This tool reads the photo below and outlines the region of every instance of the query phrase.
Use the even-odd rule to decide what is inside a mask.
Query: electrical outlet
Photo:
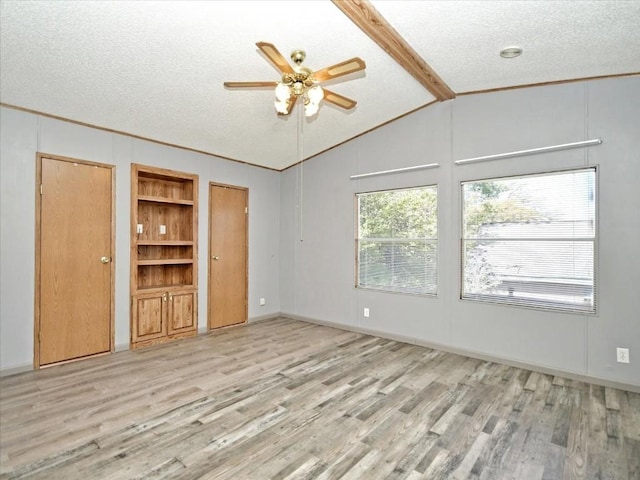
[[[161,235],[165,235],[166,233],[166,225],[160,225],[159,228],[159,234]]]
[[[370,312],[369,308],[365,307],[364,306],[363,315],[365,318],[369,318],[370,314]]]
[[[266,299],[264,298],[260,298],[259,301],[259,305],[261,306],[265,306],[266,304]]]
[[[629,356],[629,349],[627,348],[617,348],[617,362],[620,363],[627,363],[627,365],[630,361]]]

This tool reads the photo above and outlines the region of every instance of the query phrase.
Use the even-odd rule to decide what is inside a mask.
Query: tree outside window
[[[395,292],[429,295],[435,295],[437,291],[437,186],[425,187],[358,194],[357,287],[377,289]]]

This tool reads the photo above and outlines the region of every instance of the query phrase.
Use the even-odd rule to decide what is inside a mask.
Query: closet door
[[[113,288],[112,284],[113,192],[113,167],[64,159],[41,156],[37,159],[40,183],[37,219],[39,220],[37,257],[36,316],[36,340],[35,367],[112,351],[113,341],[112,328]]]
[[[219,328],[246,322],[248,315],[248,260],[248,192],[246,188],[211,183],[210,187],[209,262],[209,313],[208,317],[209,329]]]

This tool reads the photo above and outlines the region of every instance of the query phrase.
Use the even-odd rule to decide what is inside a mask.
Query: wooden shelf
[[[138,293],[140,294],[160,292],[185,291],[189,291],[193,290],[193,286],[189,284],[185,285],[181,284],[177,284],[173,285],[155,285],[142,287],[138,288]]]
[[[141,166],[138,177],[140,180],[144,180],[148,179],[174,183],[191,183],[193,180],[193,175],[174,171],[172,170],[166,170],[155,167],[145,167]]]
[[[191,241],[184,241],[176,240],[178,241],[156,240],[138,240],[135,244],[142,246],[146,245],[169,246],[193,246],[195,242]]]
[[[191,264],[195,261],[192,259],[153,259],[149,260],[139,260],[138,263],[139,266],[146,265],[170,265],[187,264]]]
[[[166,341],[179,336],[191,336],[197,334],[197,291],[198,267],[197,263],[198,175],[141,165],[132,164],[131,185],[131,334],[132,348]]]
[[[161,197],[151,196],[138,196],[138,201],[144,202],[161,203],[181,205],[191,206],[195,205],[193,200],[178,199]]]

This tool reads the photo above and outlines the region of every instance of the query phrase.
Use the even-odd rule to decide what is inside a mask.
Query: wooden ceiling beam
[[[455,94],[436,73],[373,6],[368,0],[331,0],[335,5],[355,24],[393,58],[400,65],[422,84],[434,97],[441,101],[455,98]]]

